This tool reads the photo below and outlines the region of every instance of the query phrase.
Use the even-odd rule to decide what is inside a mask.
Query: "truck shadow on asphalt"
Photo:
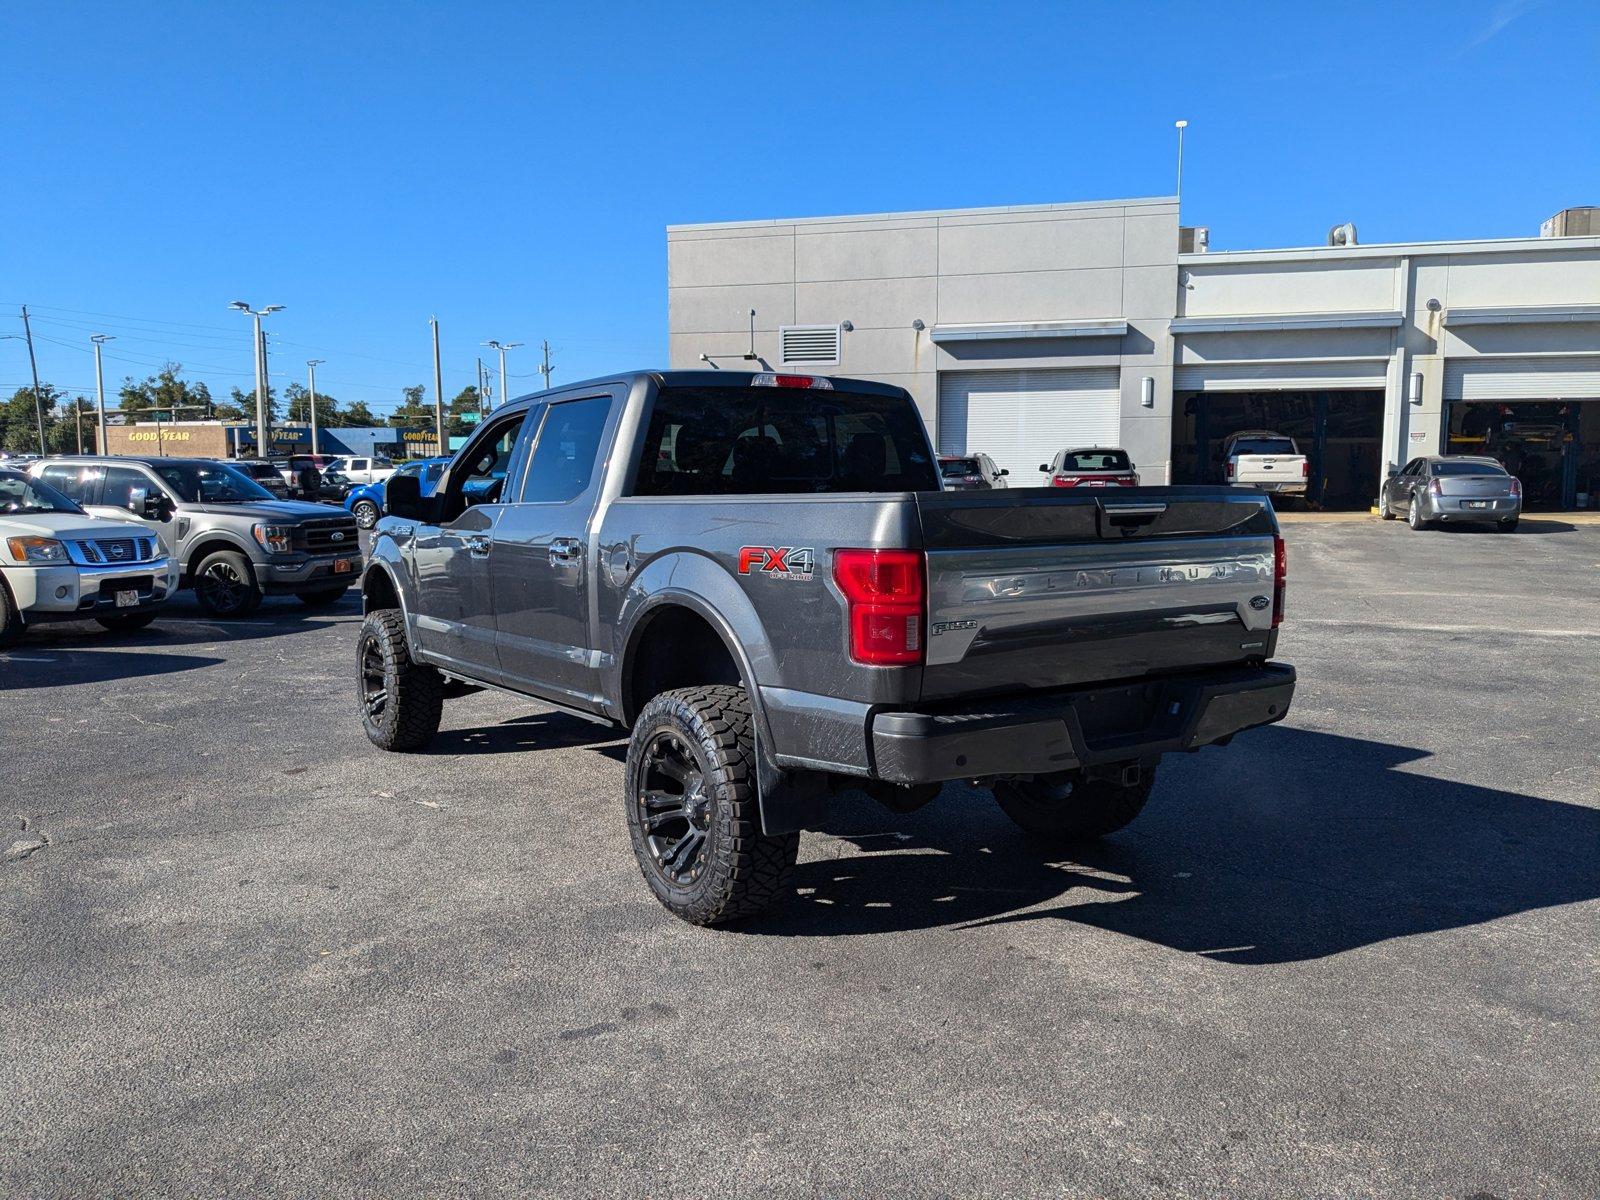
[[[1224,962],[1251,965],[1311,960],[1389,939],[1474,925],[1512,914],[1600,897],[1600,810],[1402,771],[1430,755],[1404,746],[1275,726],[1240,737],[1229,749],[1166,762],[1149,808],[1129,829],[1102,841],[1064,851],[1041,847],[1010,825],[984,791],[952,786],[928,808],[898,818],[857,793],[838,798],[823,837],[834,836],[836,854],[797,866],[796,893],[781,911],[744,927],[749,934],[818,936],[1046,921],[1074,922]]]
[[[46,643],[31,645],[25,642],[13,651],[0,654],[0,693],[86,684],[103,684],[178,673],[221,664],[224,660],[216,657],[129,651],[97,648],[93,653],[72,653]]]

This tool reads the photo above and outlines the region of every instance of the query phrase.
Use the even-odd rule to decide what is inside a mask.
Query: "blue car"
[[[359,529],[371,530],[385,510],[385,486],[387,481],[356,486],[345,496],[344,507],[352,514]],[[419,475],[421,494],[426,496],[431,494],[450,459],[446,457],[434,457],[406,463],[395,471],[395,475]]]

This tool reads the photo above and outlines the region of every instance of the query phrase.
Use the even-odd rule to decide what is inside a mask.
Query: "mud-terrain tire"
[[[108,631],[116,633],[129,633],[145,628],[155,620],[158,614],[152,611],[102,615],[95,618],[96,622]]]
[[[410,656],[402,613],[396,609],[382,609],[371,612],[364,620],[357,643],[358,695],[365,731],[371,743],[383,749],[400,752],[415,751],[426,747],[437,732],[441,721],[444,679],[432,666],[415,663]]]
[[[263,595],[249,560],[240,551],[215,551],[199,563],[193,574],[195,596],[200,607],[207,615],[222,618],[245,617],[260,607]]]
[[[625,764],[625,805],[630,836],[642,874],[661,905],[688,923],[705,926],[724,924],[761,913],[789,894],[799,839],[798,833],[763,835],[758,804],[753,718],[747,693],[739,686],[709,685],[666,691],[647,702],[634,725]]]
[[[1107,780],[1058,780],[1008,781],[997,784],[994,790],[995,799],[1009,818],[1027,833],[1054,843],[1095,839],[1124,828],[1138,816],[1148,800],[1153,787],[1155,768],[1143,770],[1139,784],[1127,788]]]

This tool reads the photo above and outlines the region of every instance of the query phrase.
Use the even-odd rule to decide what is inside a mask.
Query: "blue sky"
[[[1170,193],[1174,175],[1174,118],[1188,118],[1184,221],[1212,227],[1214,249],[1318,243],[1331,224],[1354,219],[1364,241],[1531,235],[1559,207],[1600,202],[1600,6],[1593,3],[1433,3],[1418,4],[907,4],[685,5],[56,3],[9,7],[1,44],[0,333],[20,332],[18,302],[35,312],[41,376],[76,391],[93,388],[88,333],[107,331],[107,383],[175,359],[220,396],[251,381],[248,321],[225,307],[234,298],[288,306],[271,320],[275,384],[303,378],[305,358],[324,357],[318,381],[339,398],[392,409],[404,384],[431,383],[428,316],[441,320],[447,395],[472,381],[481,340],[527,341],[511,358],[515,391],[534,390],[535,344],[549,338],[557,382],[666,360],[665,224],[680,222],[1093,199]],[[0,386],[6,394],[28,378],[21,342],[0,340]]]

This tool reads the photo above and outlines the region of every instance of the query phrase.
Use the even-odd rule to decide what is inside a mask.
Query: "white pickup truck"
[[[351,482],[357,485],[376,483],[385,481],[394,474],[395,468],[389,459],[376,456],[348,456],[334,459],[325,470],[335,470],[347,477]]]
[[[43,482],[15,470],[0,468],[0,649],[15,641],[27,627],[49,621],[92,619],[111,631],[133,631],[148,625],[179,584],[178,568],[158,536],[140,523],[92,517],[74,501]],[[160,515],[161,501],[152,497],[146,504],[154,519]]]
[[[1266,492],[1302,496],[1307,493],[1309,481],[1309,461],[1299,450],[1293,438],[1273,432],[1256,430],[1239,432],[1229,436],[1222,445],[1224,482],[1230,486],[1253,487]]]

